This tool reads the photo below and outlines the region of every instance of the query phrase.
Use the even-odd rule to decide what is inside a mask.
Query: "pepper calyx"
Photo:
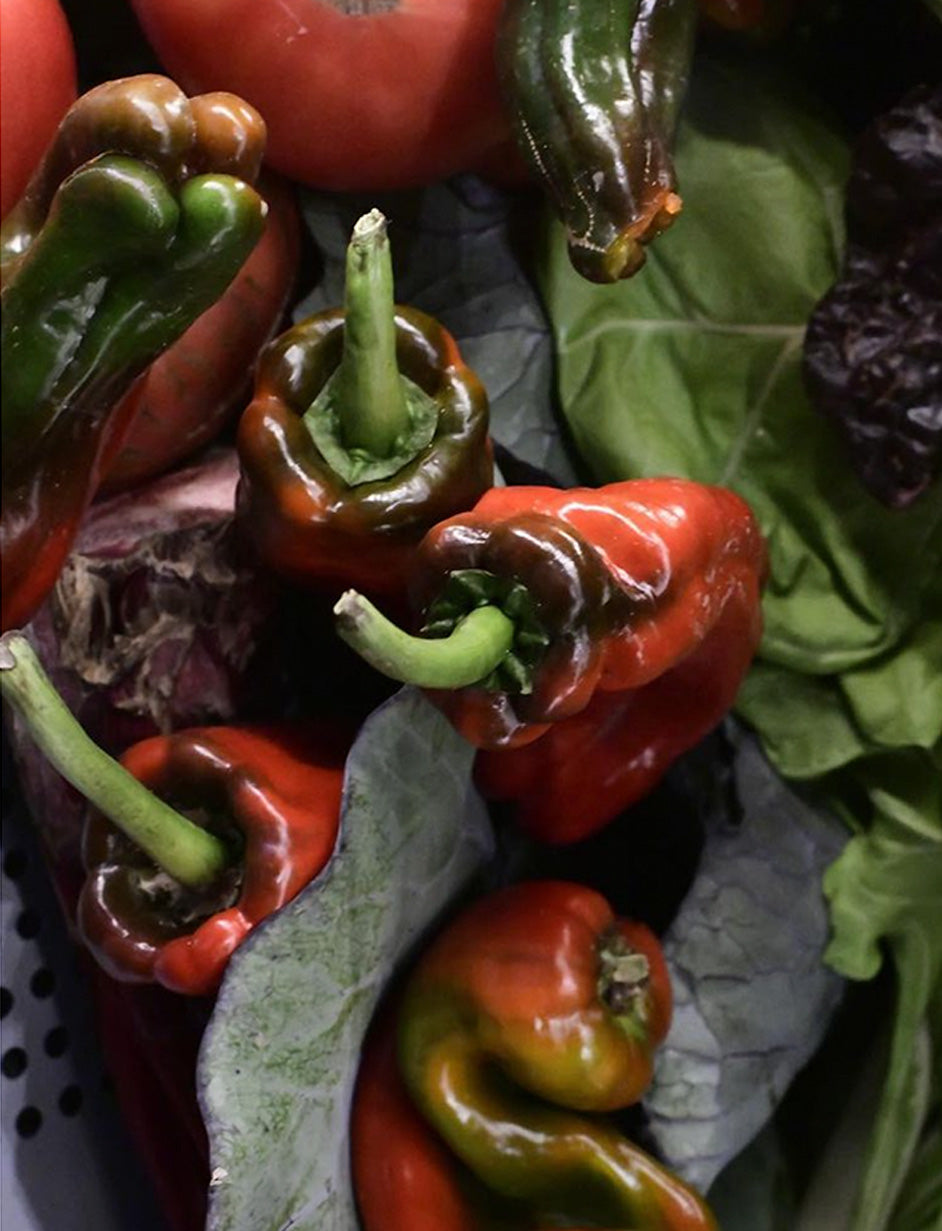
[[[512,695],[528,695],[533,690],[533,675],[551,639],[539,619],[535,600],[525,585],[513,578],[503,578],[485,569],[456,569],[449,573],[441,590],[426,610],[421,635],[434,638],[449,636],[461,620],[472,611],[485,606],[498,608],[512,622],[514,630],[511,647],[489,673],[476,684],[487,691],[497,691]]]
[[[599,1000],[609,1008],[624,1031],[631,1036],[644,1037],[648,1018],[648,999],[651,971],[649,957],[633,948],[616,929],[602,936],[598,946],[599,972],[597,982]]]
[[[408,424],[396,437],[391,452],[385,456],[378,456],[367,449],[345,445],[344,412],[337,388],[337,375],[336,371],[328,380],[304,416],[304,422],[318,451],[336,476],[349,487],[382,480],[393,476],[410,463],[432,443],[438,426],[439,408],[433,399],[419,386],[402,373],[400,379],[408,416]]]

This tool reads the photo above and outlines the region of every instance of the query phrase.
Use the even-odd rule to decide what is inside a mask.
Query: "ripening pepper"
[[[565,226],[572,266],[587,279],[605,283],[632,276],[645,261],[645,246],[672,223],[681,208],[672,156],[674,133],[692,61],[697,10],[694,0],[506,0],[497,37],[498,67],[507,110],[521,151]]]
[[[132,746],[116,762],[89,740],[56,693],[25,636],[15,631],[0,639],[0,691],[23,720],[42,752],[91,804],[83,846],[88,872],[76,909],[78,927],[91,954],[113,977],[132,982],[157,982],[174,991],[198,996],[214,993],[231,954],[256,924],[292,899],[326,864],[336,843],[348,732],[339,723],[197,728],[148,738]]]
[[[684,662],[718,627],[737,643],[730,648],[712,644],[719,697],[732,697],[758,638],[760,590],[765,568],[765,544],[748,506],[731,491],[677,478],[629,480],[594,489],[494,488],[470,512],[440,523],[424,538],[416,558],[412,595],[422,636],[402,632],[357,592],[346,592],[335,607],[339,634],[371,663],[390,677],[422,686],[462,734],[479,749],[516,749],[544,737],[552,726],[583,712],[594,697],[640,690]]]
[[[615,918],[604,897],[586,887],[557,880],[515,884],[478,900],[452,920],[417,961],[395,1006],[398,1067],[408,1097],[456,1161],[447,1160],[424,1140],[402,1101],[392,1101],[392,1117],[386,1121],[388,1072],[379,1043],[358,1086],[353,1122],[354,1179],[367,1231],[398,1231],[412,1226],[404,1196],[413,1171],[432,1176],[442,1209],[441,1231],[502,1227],[591,1226],[629,1231],[711,1231],[716,1225],[703,1200],[622,1135],[605,1114],[637,1102],[651,1079],[653,1053],[666,1034],[672,1010],[669,977],[657,939],[644,925]],[[393,1168],[366,1165],[364,1146],[383,1124]],[[491,1218],[472,1214],[482,1208],[481,1189],[491,1194]],[[469,1193],[465,1173],[476,1181]]]
[[[257,367],[255,397],[241,418],[237,441],[242,473],[237,500],[237,515],[242,531],[268,566],[291,582],[335,594],[351,584],[379,596],[398,597],[417,542],[437,521],[470,507],[494,480],[486,394],[474,374],[464,365],[453,338],[437,321],[414,309],[394,306],[391,258],[384,216],[374,209],[357,222],[347,251],[345,307],[316,314],[285,332],[266,348]]]
[[[125,397],[139,376],[225,289],[259,240],[267,206],[252,186],[264,150],[265,126],[256,111],[234,96],[220,93],[188,98],[167,78],[149,74],[107,83],[82,96],[65,116],[56,139],[0,232],[0,274],[2,278],[2,514],[0,518],[3,630],[25,624],[52,587],[98,484],[105,459],[112,458],[137,409],[136,399]]]

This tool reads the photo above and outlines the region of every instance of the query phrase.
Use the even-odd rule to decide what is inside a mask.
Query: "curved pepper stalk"
[[[115,761],[89,740],[51,685],[27,639],[13,631],[0,639],[0,693],[15,709],[47,758],[91,804],[83,840],[88,875],[75,908],[79,930],[92,956],[116,980],[156,983],[191,996],[214,993],[232,953],[256,924],[291,900],[326,864],[336,843],[348,733],[338,723],[195,728],[140,741]]]
[[[394,306],[390,251],[383,216],[373,210],[357,223],[348,249],[345,307],[316,314],[280,335],[264,352],[257,369],[255,395],[240,422],[237,441],[241,465],[237,513],[242,530],[267,565],[294,584],[335,593],[352,584],[380,597],[399,598],[417,543],[433,524],[471,506],[493,481],[493,452],[488,433],[488,404],[482,385],[463,362],[454,339],[437,321],[415,309]]]
[[[112,456],[135,414],[137,400],[124,398],[139,376],[227,287],[261,236],[267,207],[249,182],[257,173],[264,147],[265,125],[253,109],[232,95],[212,94],[190,100],[168,79],[148,74],[105,84],[80,98],[69,112],[23,198],[0,230],[2,289],[2,511],[0,522],[3,586],[2,629],[26,623],[53,585],[99,482],[103,458]]]
[[[381,1022],[371,1041],[358,1082],[353,1121],[354,1178],[367,1231],[395,1231],[414,1175],[430,1177],[445,1231],[484,1226],[537,1228],[557,1225],[620,1228],[650,1227],[713,1231],[716,1223],[700,1198],[616,1130],[604,1114],[638,1101],[651,1078],[653,1052],[666,1034],[671,1012],[669,979],[657,939],[641,924],[615,919],[605,900],[591,889],[563,882],[520,883],[481,899],[457,917],[420,957],[396,1007],[397,1059],[404,1090],[398,1088],[383,1038],[389,1027]],[[383,1122],[386,1126],[387,1173],[369,1168],[365,1147]],[[408,1099],[435,1135],[430,1140],[409,1112]],[[380,1205],[379,1183],[391,1199]]]
[[[671,224],[681,208],[672,158],[674,132],[692,61],[696,13],[696,0],[507,0],[497,42],[501,84],[520,151],[531,166],[566,227],[573,267],[588,280],[606,283],[633,275],[645,261],[644,247]]]

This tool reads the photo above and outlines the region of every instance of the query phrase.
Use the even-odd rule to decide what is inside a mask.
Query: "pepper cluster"
[[[395,300],[386,220],[374,209],[356,223],[347,251],[345,304],[274,332],[290,292],[287,272],[245,340],[246,359],[199,393],[213,424],[232,411],[250,368],[255,387],[235,430],[240,472],[231,525],[247,561],[293,600],[334,605],[338,635],[383,675],[421,687],[477,751],[476,783],[537,840],[570,843],[602,827],[653,787],[673,761],[717,724],[730,707],[759,639],[765,544],[747,505],[730,491],[672,477],[568,489],[496,486],[486,393],[440,322]],[[202,1148],[200,1119],[187,1091],[158,1092],[117,1022],[146,1035],[147,1013],[127,990],[180,993],[211,1006],[232,955],[254,928],[297,897],[339,852],[345,764],[357,724],[290,712],[161,732],[110,755],[88,737],[50,683],[26,629],[54,586],[95,494],[175,463],[180,444],[139,432],[158,366],[243,275],[263,233],[268,205],[256,188],[266,129],[256,110],[231,94],[186,95],[169,79],[151,73],[100,85],[73,104],[20,202],[3,222],[3,638],[0,644],[0,692],[53,767],[86,798],[83,883],[73,908],[113,1044],[128,1061],[117,1066],[143,1139],[184,1119]],[[603,1117],[641,1100],[670,1017],[670,985],[658,943],[643,925],[616,920],[602,898],[586,886],[521,883],[474,905],[429,947],[365,1050],[351,1135],[357,1192],[367,1229],[420,1227],[457,1228],[560,1225],[713,1228],[706,1205]],[[667,147],[690,53],[690,4],[642,5],[625,71],[639,97],[629,125],[646,136],[613,178],[628,192],[575,251],[584,266],[604,252],[605,277],[635,270],[645,244],[677,212]],[[506,19],[526,33],[535,18],[518,4]],[[180,1227],[190,1226],[200,1197],[181,1201]]]

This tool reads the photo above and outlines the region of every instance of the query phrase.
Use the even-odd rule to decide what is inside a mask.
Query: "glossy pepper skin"
[[[538,841],[561,844],[579,841],[600,830],[619,814],[649,793],[676,759],[699,742],[729,712],[762,634],[761,610],[753,586],[740,584],[730,590],[719,616],[700,642],[674,666],[641,687],[612,692],[597,691],[581,713],[554,724],[540,739],[517,748],[479,752],[475,764],[475,781],[486,798],[510,805],[513,822]]]
[[[672,223],[681,208],[672,157],[674,131],[691,64],[696,20],[696,0],[507,0],[496,41],[502,89],[519,148],[551,200],[567,231],[570,256],[575,269],[590,281],[611,282],[633,275],[645,261],[645,246]]]
[[[267,206],[252,187],[264,148],[265,126],[255,111],[233,95],[217,94],[188,99],[170,80],[151,74],[105,83],[80,98],[65,116],[56,139],[0,233],[0,263],[3,285],[2,510],[3,630],[25,624],[52,587],[99,480],[104,459],[112,457],[138,406],[125,396],[139,376],[226,288],[261,236]]]
[[[144,740],[124,752],[120,764],[155,794],[241,846],[241,854],[214,884],[189,892],[158,870],[152,861],[97,812],[89,813],[83,850],[89,875],[77,903],[78,928],[98,963],[115,978],[131,982],[156,982],[176,992],[206,996],[216,989],[230,955],[257,923],[292,899],[326,864],[336,843],[347,736],[337,725],[294,728],[256,726],[197,728]]]
[[[312,316],[274,342],[260,363],[255,398],[240,422],[237,444],[242,476],[236,501],[239,524],[263,561],[293,583],[330,593],[352,584],[397,601],[402,597],[404,571],[422,534],[438,519],[469,507],[492,481],[493,467],[486,398],[480,383],[462,362],[452,337],[433,319],[395,304],[393,266],[385,216],[374,208],[355,222],[346,252],[344,308]]]
[[[526,589],[529,618],[517,621],[512,654],[528,668],[527,692],[514,687],[513,677],[498,668],[495,679],[461,689],[429,691],[430,696],[468,740],[480,748],[517,748],[545,736],[552,726],[583,712],[595,696],[642,689],[679,665],[701,646],[730,604],[744,613],[741,621],[730,616],[731,635],[742,637],[741,652],[719,657],[716,672],[734,692],[758,638],[761,583],[765,572],[765,543],[747,504],[731,491],[674,478],[623,481],[594,489],[494,488],[470,512],[439,524],[425,537],[416,560],[414,606],[431,631],[484,602],[519,601],[518,583]],[[463,585],[467,575],[485,577],[482,587]]]
[[[391,476],[349,485],[322,455],[303,418],[340,365],[344,336],[344,312],[339,309],[316,314],[279,336],[263,354],[257,370],[255,396],[239,422],[238,443],[242,472],[238,495],[238,519],[263,560],[286,579],[310,588],[332,593],[351,585],[378,596],[399,597],[418,542],[435,523],[471,506],[493,481],[493,461],[486,394],[476,377],[464,363],[453,338],[437,321],[412,307],[395,308],[396,354],[400,371],[423,390],[438,408],[435,430],[430,442]]]
[[[408,977],[396,1010],[398,1070],[414,1106],[461,1165],[445,1177],[402,1111],[390,1120],[390,1148],[404,1163],[410,1153],[437,1174],[450,1211],[441,1228],[490,1227],[491,1221],[457,1217],[468,1204],[461,1199],[464,1169],[495,1198],[505,1219],[515,1207],[517,1219],[492,1225],[536,1228],[556,1225],[708,1231],[716,1225],[700,1198],[624,1137],[603,1114],[638,1101],[651,1079],[653,1052],[666,1033],[671,1013],[670,984],[658,941],[642,924],[616,919],[605,900],[593,890],[567,882],[541,881],[513,885],[475,902],[453,920],[423,954]],[[357,1137],[383,1117],[383,1099],[354,1112],[354,1163],[361,1210],[375,1208],[371,1186],[383,1173],[356,1166],[362,1144]],[[381,1085],[382,1056],[365,1080]],[[405,1150],[394,1135],[406,1131]]]

